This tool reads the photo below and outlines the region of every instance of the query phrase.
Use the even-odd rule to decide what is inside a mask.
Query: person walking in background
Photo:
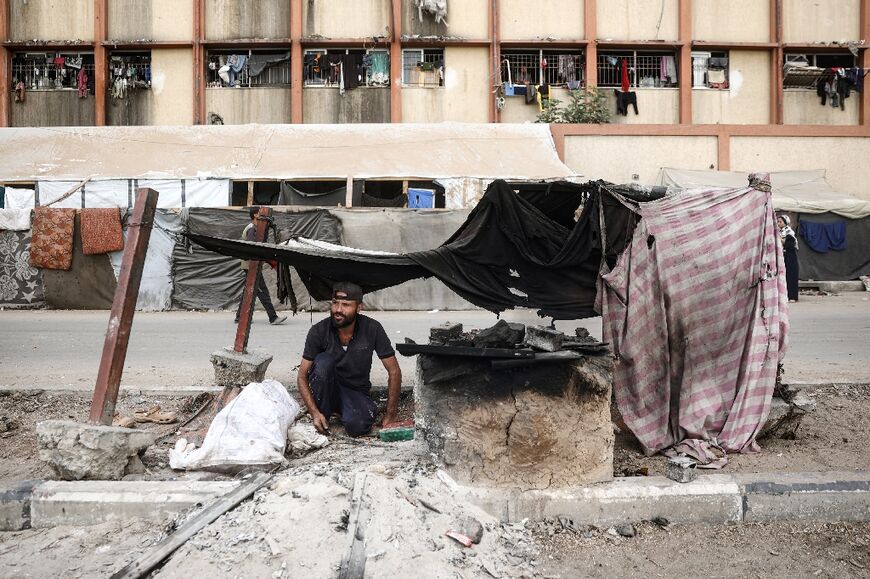
[[[287,316],[279,316],[274,308],[262,271],[258,271],[255,285],[255,289],[257,297],[266,311],[271,325],[279,325],[283,323],[287,320]],[[251,221],[245,228],[242,233],[241,239],[248,241],[255,241],[256,234],[255,225],[255,220],[259,211],[259,207],[250,207],[249,212]],[[240,318],[241,306],[241,299],[235,315],[235,319],[234,323],[238,324]],[[247,272],[249,265],[248,260],[241,260],[241,269]]]
[[[796,235],[794,231],[790,226],[790,218],[784,214],[777,217],[777,224],[779,228],[783,249],[785,266],[788,298],[789,302],[797,302],[799,295],[799,268],[797,252],[798,250],[798,244]]]

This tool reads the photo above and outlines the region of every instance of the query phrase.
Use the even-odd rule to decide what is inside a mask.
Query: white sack
[[[244,467],[267,467],[280,465],[283,461],[288,430],[298,415],[300,408],[281,383],[274,380],[266,380],[261,383],[251,383],[214,418],[202,446],[197,450],[183,438],[169,452],[170,468],[178,470],[207,470],[234,471]]]

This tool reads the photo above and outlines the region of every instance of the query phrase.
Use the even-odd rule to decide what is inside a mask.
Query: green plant
[[[600,124],[609,123],[611,115],[605,93],[596,87],[586,87],[569,91],[569,101],[562,108],[561,101],[553,99],[549,101],[537,118],[537,122],[546,123],[567,123]]]

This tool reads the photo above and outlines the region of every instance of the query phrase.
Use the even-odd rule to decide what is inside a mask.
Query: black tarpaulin
[[[329,283],[338,280],[353,281],[369,291],[395,285],[411,279],[434,275],[463,298],[480,307],[495,312],[518,307],[536,308],[539,315],[562,319],[577,319],[596,315],[593,308],[601,256],[601,235],[599,229],[599,204],[603,197],[604,221],[624,230],[634,223],[631,210],[611,196],[600,186],[587,187],[588,199],[571,229],[559,224],[572,222],[563,215],[547,215],[519,196],[503,181],[494,181],[461,227],[443,244],[435,249],[405,254],[391,254],[332,247],[314,247],[303,242],[289,247],[218,238],[191,233],[192,240],[214,251],[241,258],[274,260],[296,266],[314,298],[327,300]],[[626,238],[625,231],[608,231],[608,254],[621,250],[620,241]],[[563,204],[563,210],[573,216],[581,197],[576,195],[577,203]],[[550,203],[547,209],[553,214],[555,204]]]
[[[172,302],[177,307],[196,309],[220,309],[232,307],[239,301],[244,281],[244,273],[238,261],[225,254],[217,253],[197,244],[176,243],[173,253],[173,285]],[[279,240],[300,236],[336,243],[340,241],[341,227],[338,219],[325,210],[316,210],[293,213],[273,212],[273,222]],[[191,208],[185,214],[187,231],[194,234],[228,238],[239,238],[251,218],[246,210],[209,208]]]

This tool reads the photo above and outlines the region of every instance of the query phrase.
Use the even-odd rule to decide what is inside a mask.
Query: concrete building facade
[[[827,168],[830,182],[864,198],[859,172],[866,163],[870,91],[853,92],[835,107],[822,103],[816,87],[823,70],[868,66],[866,52],[870,21],[870,0],[536,0],[452,0],[445,21],[417,8],[411,0],[0,0],[0,80],[8,89],[0,102],[0,126],[122,125],[284,123],[432,123],[448,121],[483,123],[533,123],[541,112],[537,100],[523,97],[527,86],[549,85],[552,98],[566,101],[568,87],[597,86],[606,92],[609,106],[614,112],[624,62],[638,107],[604,125],[552,125],[558,150],[567,164],[582,174],[618,181],[651,181],[660,166],[741,170]],[[230,83],[220,73],[237,54],[248,59]],[[359,87],[342,86],[342,67],[359,66]],[[823,141],[836,152],[819,150]],[[800,74],[791,74],[793,64],[800,65]],[[256,61],[268,63],[257,72]]]

